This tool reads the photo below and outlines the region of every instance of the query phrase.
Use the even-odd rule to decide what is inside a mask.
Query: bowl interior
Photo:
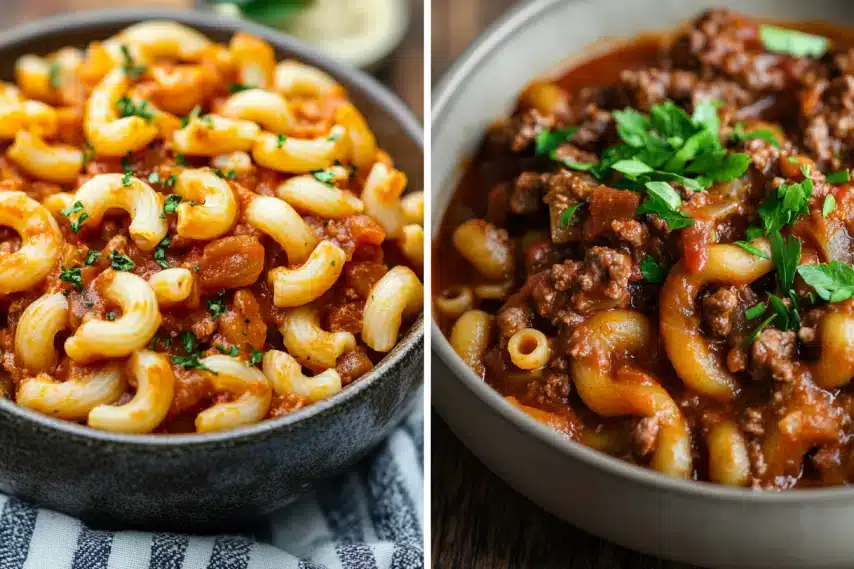
[[[434,96],[432,120],[431,204],[433,235],[437,231],[458,182],[488,127],[497,119],[511,111],[522,88],[534,78],[553,75],[580,53],[603,48],[643,32],[666,31],[686,22],[711,7],[728,7],[740,12],[774,21],[823,21],[838,26],[854,26],[854,12],[847,0],[643,0],[628,2],[620,0],[537,0],[522,4],[495,24],[468,48],[441,81]],[[434,358],[434,373],[453,373],[465,386],[502,416],[532,436],[545,441],[561,452],[642,484],[660,488],[668,488],[714,499],[775,501],[796,502],[820,497],[830,500],[842,493],[851,494],[852,490],[843,487],[802,490],[780,493],[764,492],[677,480],[647,469],[629,464],[574,442],[556,433],[505,402],[501,396],[476,376],[459,358],[434,322],[431,329],[432,347],[442,362]],[[435,392],[434,398],[441,401],[442,393]]]
[[[218,42],[227,42],[236,31],[243,31],[263,37],[275,48],[277,59],[292,57],[327,71],[346,88],[352,101],[365,116],[377,138],[378,144],[392,156],[398,168],[405,172],[409,181],[408,191],[423,190],[423,132],[420,124],[403,102],[367,74],[334,62],[311,47],[280,32],[248,21],[228,18],[204,12],[156,9],[119,9],[76,12],[39,20],[0,34],[0,50],[5,56],[0,62],[0,80],[13,80],[16,58],[28,53],[44,54],[65,46],[86,47],[91,41],[105,39],[131,24],[150,19],[172,19],[191,26]],[[64,431],[73,436],[98,439],[129,445],[143,445],[206,444],[296,424],[302,420],[328,411],[371,386],[384,373],[394,373],[396,365],[408,352],[420,349],[423,332],[423,317],[419,316],[393,350],[369,373],[334,396],[282,417],[219,433],[167,435],[127,435],[100,431],[40,414],[0,398],[0,412],[9,413]]]

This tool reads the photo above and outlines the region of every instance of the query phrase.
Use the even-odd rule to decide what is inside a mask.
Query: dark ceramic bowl
[[[45,416],[0,399],[0,487],[3,491],[99,525],[172,529],[184,531],[218,529],[236,525],[269,512],[291,501],[311,484],[344,471],[382,440],[407,412],[422,381],[423,322],[420,316],[399,344],[367,375],[335,396],[280,418],[229,431],[207,434],[169,435],[129,435],[109,433]],[[15,59],[26,53],[45,53],[67,45],[83,47],[92,40],[104,39],[130,24],[147,19],[172,19],[194,27],[216,41],[227,41],[235,31],[242,30],[263,37],[276,48],[278,58],[290,56],[328,71],[347,88],[353,101],[366,116],[381,146],[389,151],[415,190],[423,187],[423,134],[420,124],[397,98],[367,75],[343,67],[289,37],[254,24],[200,12],[156,10],[110,10],[69,14],[28,24],[0,35],[0,77],[11,80]]]

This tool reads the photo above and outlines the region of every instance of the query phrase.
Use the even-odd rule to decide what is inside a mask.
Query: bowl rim
[[[276,48],[284,51],[303,62],[316,66],[354,86],[368,99],[387,111],[401,129],[423,152],[424,139],[423,128],[410,109],[402,100],[371,76],[357,69],[340,64],[304,42],[282,32],[248,20],[230,18],[209,12],[189,9],[147,8],[109,8],[60,14],[32,21],[0,33],[0,52],[21,43],[54,36],[63,36],[111,26],[121,26],[147,20],[168,19],[193,27],[212,29],[232,33],[243,31],[262,37]],[[76,438],[143,448],[195,447],[272,434],[305,424],[310,418],[319,418],[345,406],[347,402],[379,383],[413,351],[423,347],[424,321],[423,311],[411,325],[403,339],[367,374],[335,395],[283,416],[228,430],[206,433],[156,434],[130,434],[101,431],[84,425],[42,414],[0,397],[0,412]]]
[[[565,455],[605,474],[625,479],[649,491],[667,491],[700,499],[766,506],[806,506],[854,498],[854,486],[794,489],[783,491],[759,491],[748,488],[736,488],[700,481],[676,479],[647,468],[629,463],[584,445],[559,434],[508,403],[467,366],[453,349],[431,313],[431,347],[455,376],[469,391],[503,419],[527,435]],[[466,83],[472,73],[500,47],[513,39],[519,31],[538,20],[547,17],[555,9],[575,0],[530,0],[521,3],[504,14],[475,39],[450,66],[436,87],[431,114],[432,143],[437,144],[436,136],[449,109],[457,98],[460,85]],[[445,213],[435,206],[439,195],[454,190],[439,186],[445,182],[432,177],[430,183],[433,230],[438,227]],[[459,168],[462,160],[453,167]]]

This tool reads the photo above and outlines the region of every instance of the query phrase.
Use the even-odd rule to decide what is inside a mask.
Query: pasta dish
[[[522,92],[513,114],[494,124],[458,187],[436,239],[435,306],[437,321],[462,359],[513,406],[585,445],[674,477],[764,489],[838,485],[854,482],[854,393],[848,385],[854,376],[854,199],[850,169],[854,164],[854,52],[844,33],[815,25],[796,29],[762,23],[727,10],[710,10],[671,35],[647,35],[576,62],[559,78],[535,81]]]
[[[21,406],[98,429],[125,433],[217,431],[280,416],[337,393],[369,371],[393,347],[422,307],[423,194],[406,191],[407,178],[379,146],[365,119],[331,75],[295,60],[277,61],[271,44],[240,32],[226,44],[215,43],[193,29],[171,21],[149,21],[133,25],[106,40],[45,55],[25,55],[15,63],[15,83],[0,83],[0,136],[6,144],[0,166],[0,294],[4,318],[0,332],[3,374],[0,391]]]

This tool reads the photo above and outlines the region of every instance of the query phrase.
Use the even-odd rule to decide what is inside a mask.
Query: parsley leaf
[[[740,143],[752,139],[760,139],[764,140],[776,148],[780,148],[781,144],[774,134],[770,129],[759,129],[748,132],[745,132],[744,127],[744,123],[739,121],[734,125],[732,134],[730,140],[735,143]]]
[[[765,328],[777,317],[776,314],[772,314],[758,325],[756,329],[747,337],[745,341],[745,345],[747,346],[753,343],[758,337],[761,332]]]
[[[263,356],[263,352],[256,350],[252,348],[251,358],[247,362],[247,366],[254,366],[258,364],[262,360]]]
[[[234,83],[229,86],[229,91],[232,93],[237,93],[242,91],[249,90],[255,88],[255,87],[251,85],[236,83]]]
[[[830,263],[824,264],[805,264],[798,267],[798,273],[808,285],[813,287],[821,298],[832,303],[844,301],[854,296],[854,268],[848,264],[831,259]]]
[[[158,244],[154,251],[153,256],[154,260],[162,267],[165,269],[170,267],[169,263],[165,256],[165,251],[168,246],[171,245],[171,239],[167,234]]]
[[[87,140],[84,141],[83,156],[83,160],[84,164],[88,164],[94,159],[95,155],[95,149],[91,142]]]
[[[560,129],[553,131],[546,129],[540,130],[535,137],[535,154],[539,156],[551,156],[554,151],[564,143],[569,141],[574,134],[578,131],[578,127],[569,127],[571,128]]]
[[[806,179],[800,183],[790,184],[782,183],[776,191],[771,191],[758,209],[758,213],[764,224],[765,233],[769,234],[780,231],[783,227],[794,223],[800,215],[808,213],[808,203],[812,194],[813,184],[812,180]]]
[[[83,209],[83,204],[79,201],[77,201],[67,208],[60,210],[61,215],[70,216],[75,213],[81,212],[75,220],[70,220],[70,228],[76,235],[82,227],[85,221],[89,216]]]
[[[67,208],[60,210],[60,213],[65,216],[69,216],[74,213],[84,210],[84,207],[80,201],[77,201]]]
[[[95,264],[97,258],[101,256],[101,252],[90,250],[87,255],[85,262],[85,266],[91,266]]]
[[[654,171],[654,169],[634,157],[633,159],[621,160],[611,166],[612,169],[629,176],[637,176],[650,173]]]
[[[239,347],[235,346],[230,347],[230,348],[220,344],[216,344],[216,348],[221,354],[228,355],[232,357],[236,357],[239,353]]]
[[[287,136],[283,134],[278,134],[277,137],[277,141],[276,148],[281,149],[287,139]]]
[[[117,107],[120,117],[137,116],[150,121],[154,116],[148,102],[143,100],[136,104],[128,96],[122,96],[117,102]]]
[[[822,214],[825,218],[829,215],[835,210],[836,206],[836,199],[832,194],[828,194],[825,198],[822,209]]]
[[[572,219],[574,214],[578,208],[583,204],[581,203],[577,203],[569,206],[561,213],[559,224],[560,228],[564,229],[568,227],[573,223]]]
[[[694,220],[678,211],[672,209],[667,203],[657,196],[651,194],[644,203],[636,210],[636,214],[656,214],[666,223],[671,230],[677,230],[694,225]]]
[[[123,60],[122,68],[125,74],[129,79],[134,80],[138,78],[146,69],[144,65],[137,65],[131,54],[127,45],[121,45],[121,49]]]
[[[795,328],[799,323],[800,319],[795,308],[789,308],[780,298],[773,294],[768,293],[769,305],[775,313],[774,326],[783,331]]]
[[[189,354],[195,351],[198,343],[195,335],[190,331],[183,331],[179,337],[179,341],[187,354]]]
[[[746,251],[760,258],[765,259],[769,259],[768,255],[763,251],[757,247],[748,242],[744,241],[735,241],[734,244],[740,247]]]
[[[61,67],[58,61],[52,61],[49,66],[48,71],[49,83],[51,87],[54,91],[58,91],[61,87],[62,81],[62,72]]]
[[[111,267],[116,270],[121,271],[130,271],[135,268],[135,265],[131,259],[125,255],[119,253],[115,250],[113,250],[110,255]]]
[[[659,265],[655,259],[651,256],[647,255],[640,261],[640,269],[645,281],[652,284],[662,284],[666,278],[668,273],[668,269]]]
[[[772,259],[776,268],[778,284],[781,291],[788,291],[793,288],[794,278],[800,261],[801,251],[801,241],[792,235],[785,239],[779,232],[774,232],[768,236],[771,245]]]
[[[182,197],[178,195],[172,194],[167,196],[164,202],[163,212],[166,214],[170,214],[175,213],[178,206],[182,201]]]
[[[109,312],[105,315],[107,320],[109,321],[113,321],[116,319],[116,315],[113,311]]]
[[[828,38],[809,34],[800,31],[763,24],[759,26],[759,36],[765,48],[770,52],[791,55],[795,57],[810,57],[819,58],[824,55],[830,44]]]
[[[334,174],[328,170],[317,170],[310,172],[316,180],[329,186],[333,186],[335,178]]]
[[[181,127],[183,128],[187,127],[190,122],[195,119],[199,118],[202,109],[200,105],[195,105],[188,115],[181,118]]]
[[[69,283],[78,291],[82,291],[83,286],[80,267],[73,267],[70,269],[66,269],[65,265],[61,265],[61,271],[59,276],[59,280]]]
[[[839,171],[828,173],[826,176],[826,181],[831,184],[836,185],[850,182],[850,169],[844,169]]]
[[[215,299],[213,300],[207,300],[207,304],[208,310],[211,314],[215,322],[220,316],[228,311],[227,307],[222,299]]]
[[[209,368],[200,361],[201,353],[194,353],[185,357],[172,355],[171,358],[174,364],[182,366],[185,369],[196,369],[202,371],[207,371],[217,376],[217,372],[215,372]]]
[[[122,157],[121,162],[123,169],[122,185],[126,187],[131,185],[133,176],[134,176],[134,171],[130,164],[128,157]]]

